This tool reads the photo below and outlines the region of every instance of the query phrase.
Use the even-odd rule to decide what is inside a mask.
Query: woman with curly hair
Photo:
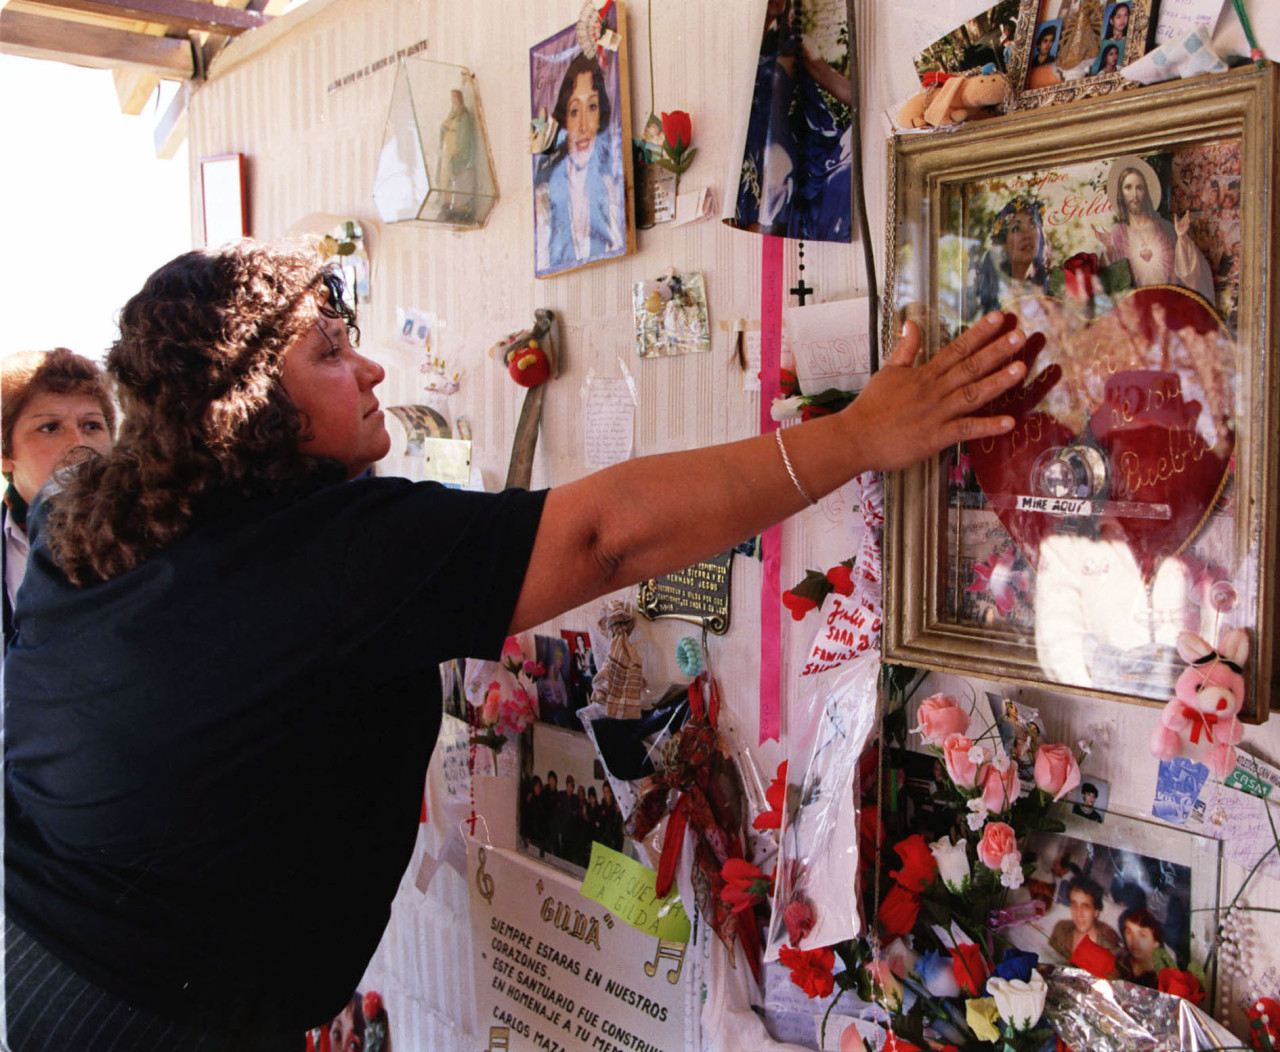
[[[48,351],[22,352],[7,355],[0,364],[0,464],[6,484],[0,519],[2,523],[3,630],[5,647],[14,633],[13,612],[17,591],[25,572],[29,547],[25,531],[28,507],[55,468],[82,447],[103,453],[110,448],[117,414],[103,372],[96,363],[63,347]]]
[[[544,492],[471,493],[393,478],[359,478],[391,445],[375,392],[384,370],[355,351],[336,276],[310,252],[239,242],[216,251],[187,253],[158,270],[124,309],[108,362],[126,413],[118,446],[33,507],[33,544],[17,636],[6,663],[6,990],[10,1049],[288,1050],[301,1048],[303,1033],[342,1010],[375,948],[416,837],[424,776],[441,717],[440,662],[460,656],[499,656],[504,639],[604,594],[719,552],[867,470],[900,468],[947,445],[1008,431],[1011,418],[973,414],[1026,375],[1013,357],[1026,341],[996,314],[914,369],[920,333],[910,324],[894,353],[849,409],[766,437],[630,461]],[[357,857],[315,865],[317,846],[359,830]]]
[[[1048,250],[1043,227],[1043,203],[1033,197],[1014,197],[999,210],[992,224],[989,247],[977,264],[974,286],[976,303],[969,316],[1003,308],[1020,296],[1045,291],[1048,279]]]

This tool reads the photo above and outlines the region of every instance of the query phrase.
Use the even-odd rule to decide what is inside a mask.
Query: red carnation
[[[799,987],[811,998],[825,998],[834,991],[834,978],[832,972],[835,961],[835,954],[830,948],[802,951],[783,946],[779,950],[779,961],[790,969],[792,982]]]
[[[761,813],[753,822],[753,827],[759,830],[768,829],[780,829],[785,808],[787,792],[787,761],[783,760],[778,766],[776,775],[765,794],[770,810]]]
[[[837,593],[843,596],[849,596],[853,593],[852,567],[842,563],[829,569],[825,576]]]
[[[748,909],[764,899],[771,891],[773,879],[764,875],[758,867],[740,858],[730,858],[722,865],[721,876],[726,884],[720,893],[721,900],[735,913]]]
[[[818,607],[818,603],[811,598],[794,594],[791,590],[783,591],[782,598],[783,605],[787,607],[794,621],[801,621],[808,612]]]

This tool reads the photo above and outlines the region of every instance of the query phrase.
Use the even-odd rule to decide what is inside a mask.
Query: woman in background
[[[1021,196],[1012,199],[1001,208],[992,223],[988,250],[978,262],[974,281],[975,303],[966,313],[971,318],[985,312],[1002,308],[1021,296],[1045,292],[1048,279],[1048,250],[1043,227],[1043,203],[1031,197]]]
[[[1114,5],[1109,15],[1103,39],[1104,41],[1121,41],[1125,40],[1130,19],[1130,3],[1122,2]]]
[[[6,484],[0,519],[3,524],[3,638],[6,648],[14,631],[13,615],[18,589],[26,569],[29,546],[25,530],[29,506],[53,470],[78,446],[105,453],[111,446],[117,414],[102,369],[95,363],[62,347],[51,351],[23,352],[7,355],[0,364],[0,450],[0,464]]]
[[[807,506],[864,471],[900,469],[953,444],[1010,432],[1012,417],[974,415],[1026,377],[1023,336],[1004,315],[990,315],[917,367],[920,331],[909,322],[897,347],[848,408],[776,433],[703,449],[633,459],[546,491],[467,492],[394,478],[359,478],[391,448],[375,390],[385,371],[353,348],[354,317],[342,298],[341,277],[312,251],[242,242],[180,256],[155,272],[120,313],[120,335],[107,360],[125,411],[115,450],[80,464],[59,492],[36,501],[21,630],[5,662],[5,988],[9,1050],[75,1049],[79,1052],[293,1052],[308,1029],[342,1011],[377,945],[417,836],[425,772],[441,720],[440,662],[459,656],[498,657],[507,638],[618,589],[709,557]],[[315,848],[357,829],[361,846],[349,864],[315,865]]]

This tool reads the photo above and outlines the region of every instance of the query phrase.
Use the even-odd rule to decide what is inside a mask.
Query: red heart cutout
[[[994,411],[1015,416],[1016,426],[1009,434],[970,444],[968,452],[975,476],[1006,531],[1032,566],[1037,566],[1042,539],[1066,527],[1076,533],[1082,525],[1108,540],[1124,540],[1148,580],[1163,559],[1183,550],[1202,528],[1226,481],[1233,447],[1235,346],[1216,314],[1198,297],[1180,288],[1160,286],[1134,290],[1101,318],[1088,319],[1069,303],[1039,296],[1019,300],[1012,309],[1031,338],[1023,354],[1031,380],[993,405]],[[1018,498],[1043,496],[1033,486],[1033,468],[1043,453],[1078,442],[1098,450],[1105,461],[1108,485],[1084,521],[1020,506]]]

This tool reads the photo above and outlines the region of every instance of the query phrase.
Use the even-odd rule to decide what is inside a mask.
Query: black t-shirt
[[[426,767],[441,719],[438,663],[451,657],[498,656],[524,577],[545,494],[513,490],[496,495],[452,491],[431,483],[376,478],[254,503],[199,529],[118,578],[82,589],[70,586],[36,536],[17,617],[18,636],[5,661],[6,905],[17,922],[90,980],[144,1008],[217,1029],[298,1032],[334,1016],[349,997],[377,943],[415,838]]]

